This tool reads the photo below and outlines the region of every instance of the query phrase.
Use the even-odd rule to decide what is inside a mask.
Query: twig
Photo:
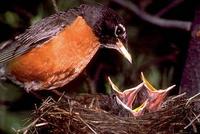
[[[195,95],[188,99],[187,104],[186,102],[186,106],[195,98],[199,96],[200,96],[200,91],[199,93]]]
[[[56,3],[56,0],[51,0],[55,11],[58,12],[59,11],[58,7]]]
[[[53,93],[58,96],[59,96],[59,101],[60,99],[60,98],[71,99],[69,96],[65,95],[65,92],[62,93],[56,90],[52,90],[52,94]]]
[[[92,100],[89,106],[89,108],[92,108],[94,105],[94,103],[96,99],[94,98],[92,98]]]
[[[60,97],[57,102],[61,101],[62,97],[65,96],[65,92],[64,91]]]
[[[176,96],[171,99],[174,100],[178,98],[180,98],[186,95],[186,92],[183,93],[178,95],[176,95]]]
[[[191,121],[190,122],[187,126],[184,127],[184,129],[187,129],[189,126],[193,125],[194,121],[198,119],[199,117],[200,119],[200,114],[197,116]]]
[[[193,111],[191,111],[195,118],[196,117],[197,117],[196,113],[192,110]],[[197,121],[200,122],[200,119],[197,118]]]
[[[91,127],[88,123],[87,125],[87,121],[86,123],[79,115],[78,117],[90,130],[95,134],[97,134],[97,132],[92,128]]]
[[[27,134],[28,131],[31,127],[35,126],[35,125],[40,118],[38,118],[36,119],[28,125],[28,126],[21,129],[17,130],[17,133],[19,133],[23,132],[23,134]]]
[[[165,28],[174,28],[181,29],[186,31],[190,31],[191,29],[191,27],[192,23],[188,21],[171,20],[165,19],[160,18],[155,16],[150,15],[147,13],[141,10],[133,3],[129,1],[125,0],[111,0],[114,2],[128,9],[133,12],[139,17],[143,20],[155,25]]]
[[[175,0],[173,1],[168,5],[164,8],[160,10],[157,14],[154,15],[156,16],[162,16],[163,15],[175,7],[183,2],[185,0]]]
[[[42,123],[36,124],[35,127],[39,127],[44,126],[50,124],[48,122],[44,122]]]

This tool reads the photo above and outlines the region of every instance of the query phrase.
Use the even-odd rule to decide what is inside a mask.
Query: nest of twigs
[[[200,126],[200,110],[198,109],[200,104],[200,99],[197,95],[189,99],[186,99],[183,94],[178,96],[168,98],[163,105],[161,110],[152,113],[148,113],[140,117],[135,118],[131,116],[125,112],[121,111],[120,112],[121,108],[117,107],[116,103],[113,103],[113,97],[102,95],[88,95],[78,96],[72,99],[66,99],[66,96],[62,97],[56,101],[51,98],[46,99],[41,106],[34,111],[32,119],[26,127],[17,131],[20,133],[31,133],[42,134],[47,133],[58,134],[85,133],[93,133],[97,134],[101,133],[106,134],[129,134],[133,133],[138,134],[156,134],[154,133],[164,134],[185,133],[183,134],[192,133],[198,133]]]

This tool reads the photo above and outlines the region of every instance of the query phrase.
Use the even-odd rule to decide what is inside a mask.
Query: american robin
[[[138,93],[141,89],[143,87],[143,83],[142,83],[135,87],[128,89],[127,89],[122,92],[120,90],[112,81],[110,77],[108,77],[109,84],[110,84],[112,88],[116,93],[118,97],[119,95],[120,100],[126,105],[130,108],[132,109],[132,106],[133,102],[135,99]]]
[[[169,91],[175,87],[175,85],[173,85],[169,87],[166,89],[159,89],[159,90],[153,87],[146,79],[143,74],[142,72],[141,74],[141,78],[143,82],[145,87],[146,87],[148,95],[148,102],[147,107],[148,111],[152,112],[155,111],[159,110],[162,104],[166,98],[167,95]]]
[[[78,7],[70,9],[67,11],[60,11],[50,16],[45,18],[33,25],[24,32],[18,36],[11,42],[6,43],[0,46],[0,63],[2,66],[0,70],[2,76],[9,79],[15,83],[23,87],[28,91],[33,90],[48,90],[57,88],[65,85],[77,77],[83,70],[90,61],[100,47],[115,49],[128,59],[131,63],[132,60],[130,55],[123,45],[127,42],[127,36],[125,27],[122,18],[117,15],[112,9],[101,5],[82,5]]]
[[[108,80],[112,88],[116,93],[116,97],[115,97],[118,104],[122,106],[122,107],[130,112],[135,116],[139,116],[143,115],[146,111],[151,112],[153,112],[159,110],[164,101],[166,97],[168,92],[173,88],[175,87],[175,85],[171,86],[166,89],[162,89],[158,90],[151,85],[146,79],[143,74],[142,72],[141,74],[141,78],[143,82],[141,83],[137,86],[129,89],[127,89],[122,92],[121,92],[115,84],[111,81],[110,77],[108,77]],[[138,94],[138,92],[144,92],[142,91],[146,91],[146,97],[144,103],[142,99],[138,101],[142,102],[141,103],[141,105],[136,108],[132,109],[134,104],[134,102]],[[145,88],[145,90],[141,90],[143,89],[144,86]]]
[[[146,106],[148,101],[147,100],[142,104],[138,107],[133,109],[132,108],[134,107],[132,107],[139,91],[141,90],[144,85],[143,83],[142,83],[135,87],[129,89],[125,89],[122,93],[120,90],[112,81],[109,76],[108,78],[109,84],[110,84],[113,90],[116,94],[115,98],[117,103],[118,104],[122,106],[122,108],[123,108],[130,112],[134,116],[138,116],[142,115],[145,111]]]

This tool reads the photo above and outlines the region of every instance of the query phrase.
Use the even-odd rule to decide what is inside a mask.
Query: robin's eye
[[[118,27],[116,31],[116,35],[120,35],[124,33],[123,29],[119,27]]]
[[[121,24],[120,24],[116,26],[115,29],[115,36],[118,37],[120,36],[125,38],[126,34],[125,27]]]

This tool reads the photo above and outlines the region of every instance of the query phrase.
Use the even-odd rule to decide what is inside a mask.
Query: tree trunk
[[[195,14],[195,18],[192,25],[191,38],[188,49],[187,57],[183,71],[182,78],[180,86],[180,93],[186,92],[188,97],[190,97],[200,92],[200,6],[198,6]]]

